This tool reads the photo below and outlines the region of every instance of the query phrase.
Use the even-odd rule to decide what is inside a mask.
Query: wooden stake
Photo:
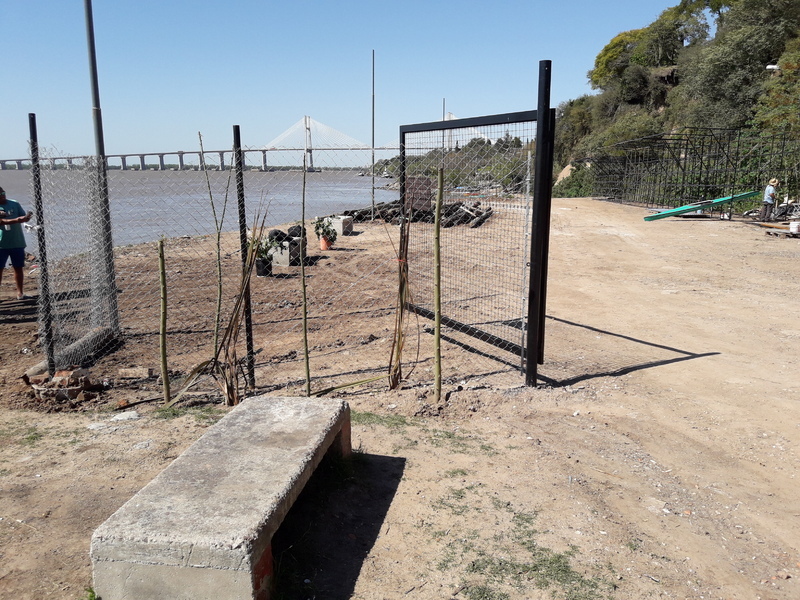
[[[161,371],[164,397],[165,403],[169,403],[171,398],[170,385],[170,380],[167,365],[167,346],[166,342],[167,326],[167,293],[164,244],[163,238],[158,241],[158,251],[159,265],[161,302],[160,307],[160,345]]]
[[[442,376],[441,367],[441,271],[440,249],[441,215],[443,198],[444,170],[440,167],[438,171],[438,185],[435,212],[433,249],[434,255],[434,279],[433,283],[435,320],[434,347],[435,362],[434,367],[434,385],[435,399],[438,405],[441,399]]]

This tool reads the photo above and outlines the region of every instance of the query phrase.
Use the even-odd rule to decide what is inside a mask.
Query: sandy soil
[[[797,480],[800,385],[800,240],[776,238],[741,220],[675,219],[644,223],[645,209],[585,199],[554,200],[552,226],[546,360],[539,389],[526,388],[515,368],[452,345],[445,345],[446,398],[436,403],[429,384],[430,360],[422,360],[402,391],[387,391],[383,381],[338,393],[354,408],[354,444],[359,450],[352,464],[326,466],[297,504],[278,540],[282,597],[383,599],[636,598],[787,599],[800,597],[800,484]],[[155,380],[116,385],[77,410],[46,413],[34,410],[18,375],[38,359],[34,304],[14,301],[10,280],[0,288],[0,380],[0,598],[85,599],[92,574],[87,552],[92,531],[226,411],[202,397],[166,415],[153,401],[117,409],[158,394]],[[259,369],[285,381],[274,393],[300,393],[301,363],[274,345],[259,357]],[[357,371],[335,325],[319,321],[315,333],[331,340],[320,345],[315,368]],[[114,377],[120,366],[156,366],[150,347],[131,343],[91,367],[92,377]],[[349,336],[375,349],[374,365],[364,366],[365,377],[384,362],[388,341],[371,333],[386,326],[371,311]],[[332,270],[361,254],[339,251],[325,260]],[[368,249],[372,238],[365,234],[352,240]]]

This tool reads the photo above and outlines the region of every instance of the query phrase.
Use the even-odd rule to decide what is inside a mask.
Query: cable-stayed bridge
[[[286,160],[293,160],[294,165],[303,160],[302,153],[304,153],[308,170],[314,170],[313,156],[314,151],[356,150],[361,151],[372,151],[372,147],[334,128],[305,116],[268,143],[262,146],[243,148],[246,163],[251,169],[258,164],[262,170],[269,170],[270,166]],[[233,149],[221,150],[180,150],[164,152],[152,152],[117,154],[107,154],[106,158],[110,167],[125,170],[171,170],[176,164],[178,170],[197,169],[227,169],[233,164]],[[42,156],[41,161],[43,168],[70,168],[83,162],[85,156]],[[20,170],[30,163],[30,158],[0,159],[0,170],[15,168]],[[373,149],[381,151],[398,151],[398,144]],[[366,154],[359,164],[368,164],[371,159]]]

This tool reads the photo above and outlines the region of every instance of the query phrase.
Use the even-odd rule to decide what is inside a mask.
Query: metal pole
[[[56,370],[55,349],[53,330],[52,305],[49,282],[49,270],[47,257],[46,234],[44,226],[44,215],[41,180],[41,171],[39,158],[38,137],[35,113],[29,113],[30,145],[34,202],[34,210],[36,215],[38,251],[39,255],[39,296],[40,330],[43,337],[49,375],[54,376]]]
[[[543,238],[541,246],[542,256],[542,272],[540,282],[540,308],[539,323],[540,329],[539,340],[538,363],[543,365],[544,359],[546,312],[547,286],[549,264],[549,247],[552,195],[552,181],[554,157],[556,110],[552,107],[549,111],[548,128],[548,135],[545,140],[546,144],[544,151],[542,173],[543,180],[542,188],[543,218],[544,222],[542,226]],[[547,103],[550,103],[550,88],[548,80]]]
[[[88,50],[90,67],[93,118],[96,150],[97,188],[93,198],[94,204],[90,209],[93,245],[92,280],[93,285],[92,320],[95,327],[104,326],[107,319],[113,335],[118,336],[120,332],[119,317],[117,305],[112,233],[102,118],[100,103],[92,7],[91,0],[84,0]],[[103,299],[106,303],[103,311]]]
[[[371,175],[372,179],[371,194],[371,221],[374,221],[375,217],[375,52],[373,48],[372,55],[372,121],[371,128],[372,132],[371,143]]]
[[[92,4],[91,0],[84,0],[86,26],[90,68],[91,86],[96,153],[98,156],[105,157],[105,152],[101,110],[100,103],[95,42],[93,19]]]
[[[554,112],[550,108],[551,61],[546,60],[539,63],[539,93],[538,98],[535,167],[531,251],[531,268],[529,280],[529,299],[527,319],[526,370],[526,385],[535,387],[537,379],[537,364],[543,363],[543,346],[547,267],[551,194]]]
[[[247,222],[243,175],[243,154],[241,146],[240,129],[239,125],[233,125],[234,148],[233,153],[237,192],[237,200],[241,255],[244,275],[248,258]],[[248,380],[248,385],[251,390],[255,388],[255,376],[254,372],[255,358],[250,287],[249,283],[244,289],[244,301],[243,305],[245,322],[246,344],[246,365]]]

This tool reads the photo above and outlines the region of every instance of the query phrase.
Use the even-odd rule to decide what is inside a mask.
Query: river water
[[[223,219],[223,231],[238,230],[235,175],[229,171],[132,171],[110,170],[109,175],[109,193],[114,247],[155,241],[162,237],[194,236],[211,234],[215,231],[211,197],[218,219]],[[79,170],[42,170],[44,221],[47,233],[48,251],[64,256],[87,250],[92,211],[89,173]],[[303,194],[303,171],[246,171],[244,175],[244,188],[248,226],[253,224],[257,214],[267,212],[267,226],[287,225],[300,220]],[[305,174],[305,218],[341,213],[345,210],[369,207],[373,200],[372,176],[359,176],[358,170],[329,170]],[[0,170],[0,183],[9,197],[19,201],[27,211],[34,209],[30,171]],[[393,180],[375,178],[374,203],[398,200],[399,192],[385,188]],[[27,237],[30,250],[35,252],[36,235],[28,230]]]

